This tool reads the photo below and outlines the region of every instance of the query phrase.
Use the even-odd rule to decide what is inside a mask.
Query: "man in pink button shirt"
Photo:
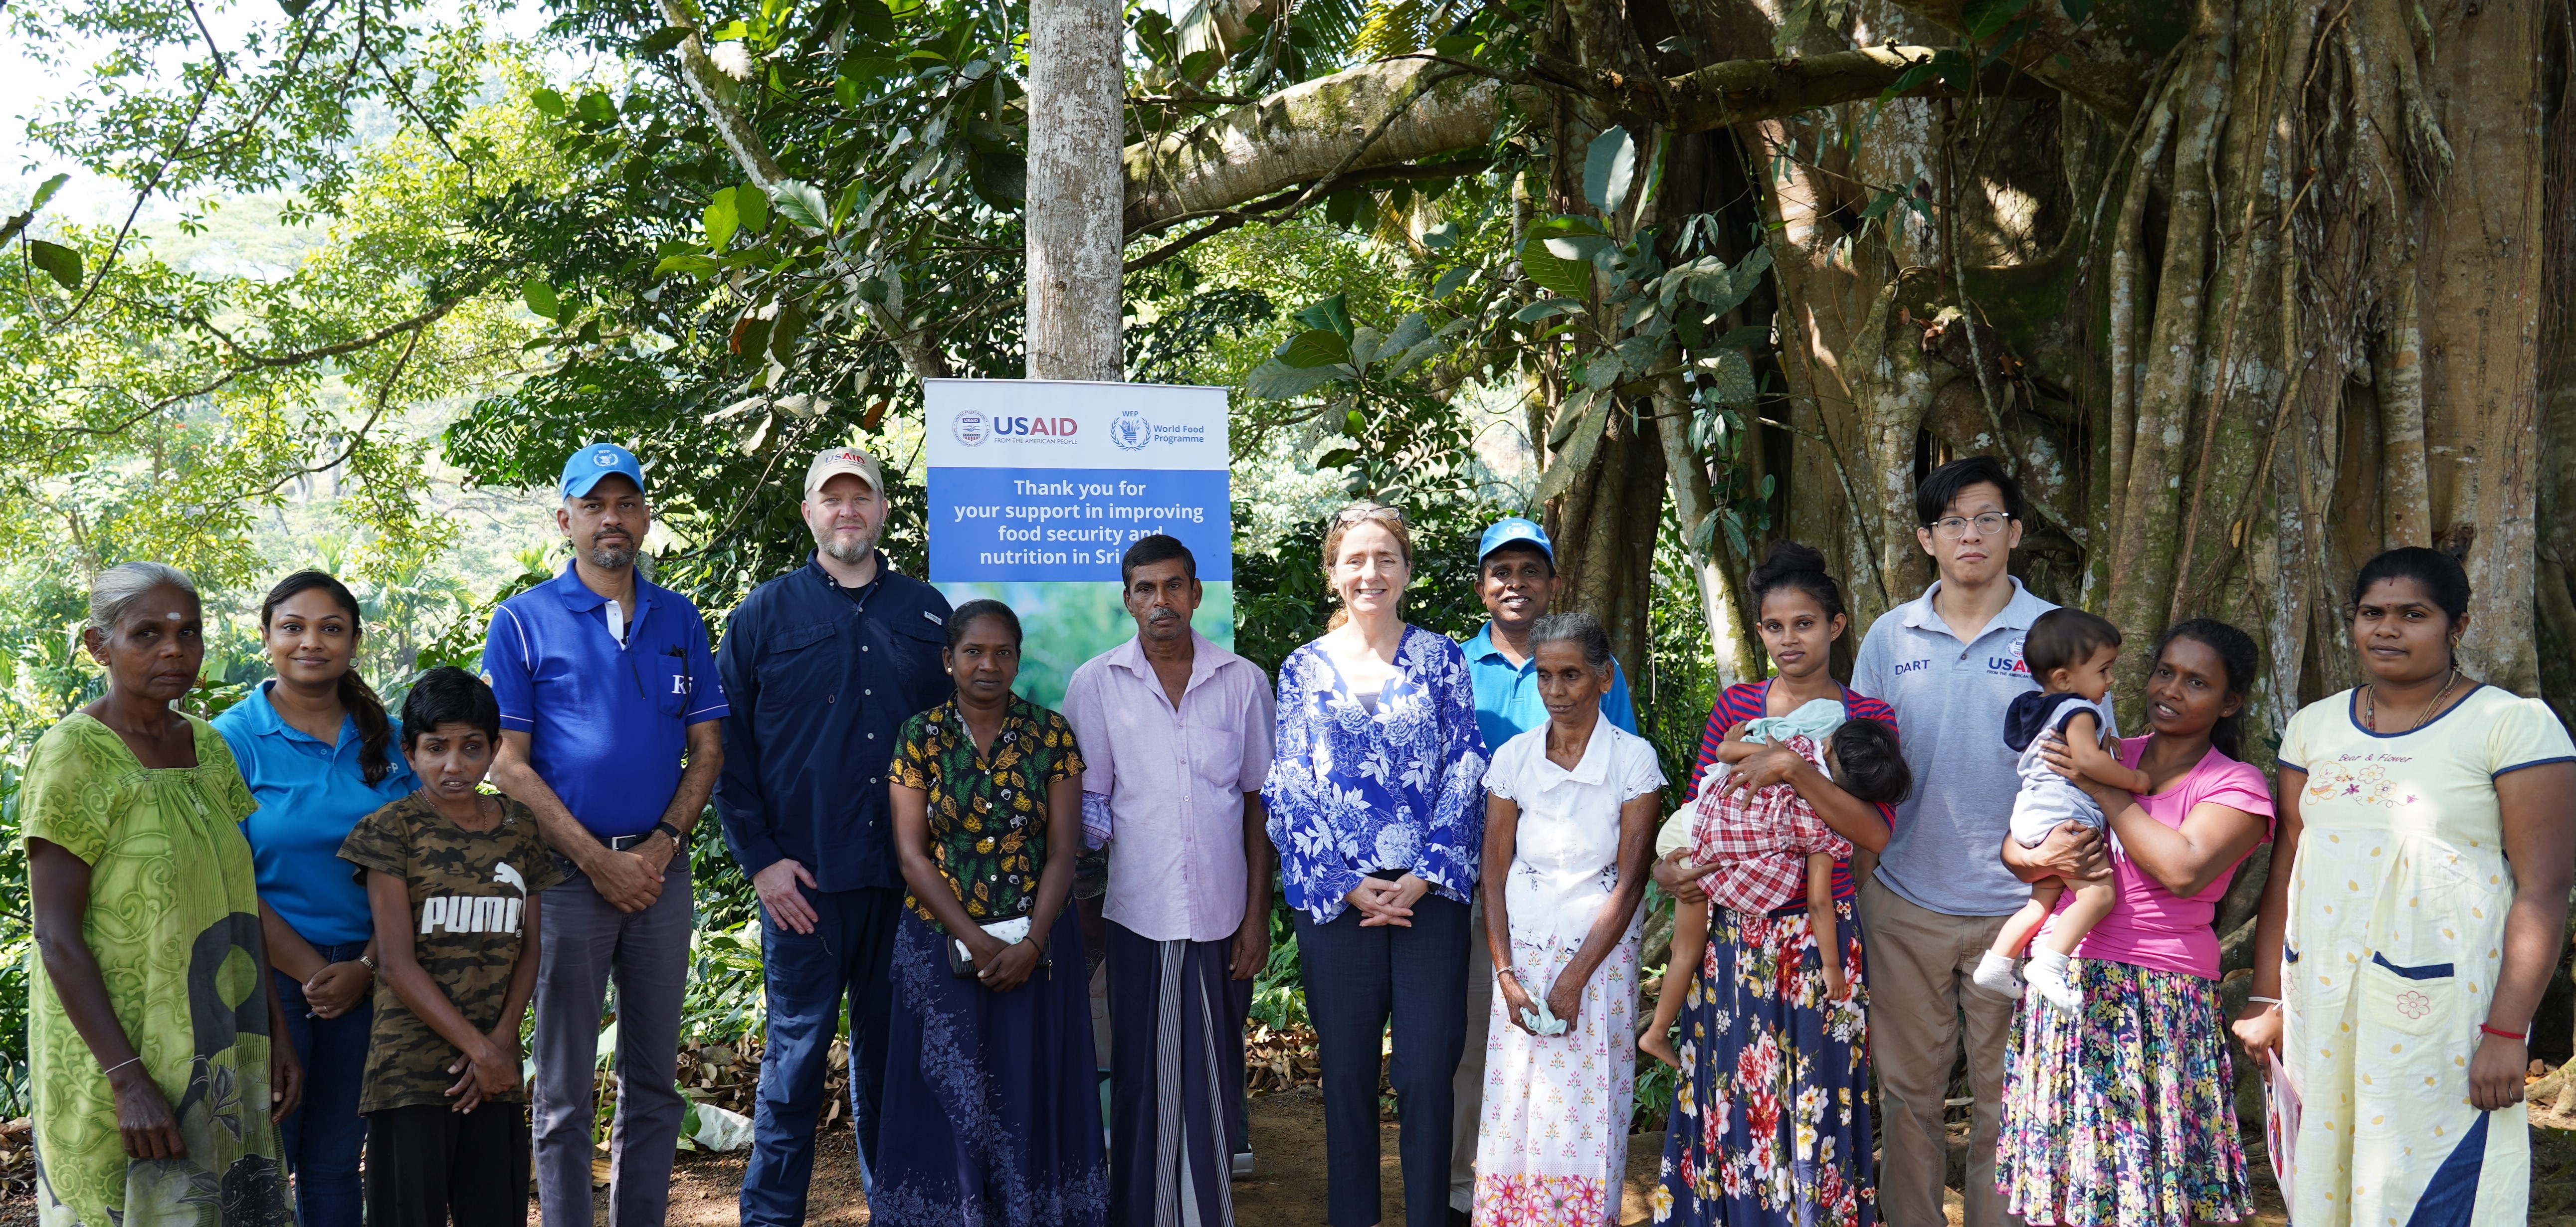
[[[1175,1227],[1186,1220],[1215,1227],[1234,1223],[1230,1179],[1245,1081],[1243,1036],[1255,976],[1268,960],[1271,854],[1260,793],[1272,755],[1274,700],[1269,679],[1258,667],[1198,634],[1189,626],[1202,594],[1192,555],[1178,539],[1158,534],[1135,541],[1121,560],[1124,603],[1139,628],[1137,638],[1086,662],[1070,677],[1063,705],[1082,752],[1086,841],[1108,840],[1109,871],[1104,910],[1112,1024],[1112,1156],[1110,1222],[1117,1227]]]

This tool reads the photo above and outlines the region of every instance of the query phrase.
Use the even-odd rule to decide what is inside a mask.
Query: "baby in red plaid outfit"
[[[1710,905],[1766,914],[1804,896],[1829,999],[1841,999],[1848,989],[1832,894],[1833,865],[1851,854],[1852,844],[1826,824],[1793,786],[1783,783],[1755,790],[1732,780],[1731,766],[1757,752],[1763,731],[1740,724],[1728,732],[1693,801],[1668,819],[1656,842],[1659,858],[1678,846],[1692,847],[1691,864],[1709,868],[1701,879],[1709,904],[1676,907],[1673,951],[1703,950],[1707,939]],[[1820,699],[1779,723],[1811,730],[1789,734],[1783,744],[1815,765],[1855,799],[1873,803],[1902,801],[1912,783],[1893,730],[1875,719],[1841,720],[1840,706]],[[1699,962],[1678,956],[1666,969],[1654,1020],[1640,1046],[1671,1063],[1668,1037]],[[1829,707],[1831,715],[1803,720],[1810,710]]]

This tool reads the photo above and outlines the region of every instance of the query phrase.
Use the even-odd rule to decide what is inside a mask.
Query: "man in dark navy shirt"
[[[716,661],[732,711],[724,722],[725,768],[714,795],[728,846],[755,886],[761,902],[768,1038],[754,1115],[754,1147],[739,1200],[745,1227],[801,1224],[804,1218],[829,1049],[845,996],[851,1020],[850,1089],[863,1175],[872,1180],[887,1029],[892,945],[904,889],[892,842],[885,772],[905,720],[943,700],[953,690],[939,659],[950,604],[931,586],[893,571],[876,547],[887,512],[878,462],[855,448],[833,447],[815,456],[806,475],[802,513],[818,547],[805,567],[757,587],[732,615]]]

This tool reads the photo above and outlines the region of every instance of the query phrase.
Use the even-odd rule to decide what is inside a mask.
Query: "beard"
[[[862,529],[854,533],[829,530],[813,533],[817,548],[824,554],[838,561],[855,566],[866,562],[876,549],[880,533]]]
[[[633,545],[620,546],[602,545],[595,541],[587,558],[593,566],[606,570],[621,570],[634,565],[640,551]]]

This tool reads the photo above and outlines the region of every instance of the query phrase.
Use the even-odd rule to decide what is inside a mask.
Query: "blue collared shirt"
[[[223,736],[259,808],[240,824],[253,853],[258,895],[307,942],[317,946],[366,941],[374,929],[367,894],[337,855],[344,840],[359,819],[421,786],[402,754],[400,721],[394,721],[385,753],[392,769],[375,785],[365,783],[359,761],[363,743],[353,718],[344,716],[335,744],[326,744],[287,724],[268,699],[272,679],[213,719],[212,728]]]
[[[634,612],[623,645],[609,635],[604,598],[588,589],[569,562],[560,576],[506,601],[493,612],[482,659],[483,678],[495,689],[504,730],[530,733],[530,764],[585,829],[601,838],[645,833],[661,820],[681,780],[688,726],[724,717],[728,710],[702,617],[689,600],[637,577]]]
[[[2029,899],[2029,887],[2003,866],[1998,852],[2011,818],[2020,784],[2014,751],[2004,742],[2005,714],[2015,696],[2038,689],[2022,657],[2025,635],[2039,615],[2055,607],[2013,580],[2014,595],[1970,643],[1961,641],[1933,608],[1938,581],[1921,596],[1884,614],[1873,624],[1856,654],[1851,689],[1884,701],[1897,716],[1901,748],[1916,783],[1911,796],[1896,809],[1892,833],[1875,874],[1895,894],[1927,910],[1954,916],[1995,916],[2013,913]]]
[[[714,796],[727,844],[747,875],[786,857],[800,862],[824,891],[903,886],[893,847],[886,772],[905,720],[946,700],[955,690],[940,664],[949,601],[930,585],[892,571],[880,554],[878,578],[857,591],[843,589],[810,556],[807,566],[759,586],[730,617],[717,661],[731,709],[724,726],[725,762]]]
[[[1547,724],[1547,714],[1535,684],[1534,659],[1515,665],[1495,646],[1490,623],[1461,645],[1474,693],[1477,723],[1487,746],[1499,748],[1516,735]],[[1602,713],[1623,731],[1637,732],[1630,689],[1615,658],[1612,662],[1612,684],[1601,700]]]

